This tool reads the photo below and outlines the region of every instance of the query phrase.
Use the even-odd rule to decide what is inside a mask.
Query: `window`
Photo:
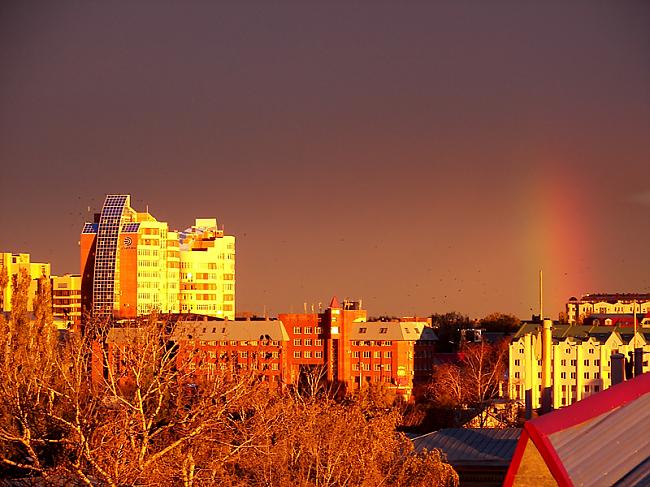
[[[576,374],[575,372],[571,372],[571,379],[576,379]]]
[[[322,328],[320,327],[316,327],[315,329],[315,333],[317,334],[321,334],[322,332]]]
[[[514,365],[516,366],[520,366],[520,361],[519,359],[515,359],[514,361]]]
[[[307,334],[312,334],[312,327],[305,327],[304,329],[304,333]]]
[[[359,369],[359,363],[354,363],[352,364],[352,368],[354,371],[358,371]]]
[[[384,364],[384,368],[385,370],[390,371],[391,369],[391,364]]]
[[[588,359],[586,360],[584,360],[584,364],[585,366],[589,366],[590,364]]]
[[[590,377],[590,376],[589,372],[585,372],[584,374],[584,378],[587,379],[591,378]]]
[[[600,361],[599,359],[595,359],[594,361],[594,365],[596,366],[600,366]]]
[[[566,379],[566,372],[561,372],[561,377],[562,379]]]
[[[303,355],[304,355],[304,358],[311,358],[312,353],[310,352],[312,351],[305,351]]]
[[[294,339],[293,341],[293,345],[296,346],[301,346],[302,342],[302,340],[300,339]]]
[[[384,353],[384,357],[387,358],[391,358],[392,356],[392,352],[390,351],[388,351]]]
[[[599,372],[595,372],[594,375],[594,379],[600,379],[600,374]]]
[[[322,358],[322,353],[321,351],[317,351],[313,353],[315,358],[320,358],[318,359]]]
[[[314,341],[314,345],[317,346],[322,346],[322,339],[317,339]]]
[[[562,359],[561,362],[561,366],[566,366],[566,359]]]
[[[242,358],[246,358],[248,357],[248,353],[247,351],[244,351],[240,352],[240,357]]]
[[[375,364],[374,366],[374,370],[377,371],[381,371],[381,364]]]
[[[375,351],[374,354],[374,358],[381,358],[381,352],[379,351]]]
[[[371,352],[369,351],[364,351],[363,354],[363,358],[370,358],[371,356]]]
[[[368,363],[362,363],[362,369],[366,371],[369,371],[370,369],[370,364]]]
[[[301,334],[302,329],[300,328],[302,327],[293,327],[293,333],[296,334]]]
[[[294,355],[293,353],[294,358],[301,358],[301,352],[299,351],[294,351]]]
[[[573,359],[575,360],[571,360],[571,366],[575,367],[576,365],[577,367],[577,360]]]
[[[367,332],[367,328],[363,327],[362,327],[360,328],[359,329],[359,333],[365,333]]]
[[[382,334],[386,334],[388,330],[386,327],[382,327],[381,329],[380,327],[379,333]]]
[[[305,339],[304,341],[304,345],[307,346],[312,346],[312,339]]]
[[[520,372],[516,372],[515,371],[514,376],[516,379],[520,378]]]
[[[354,351],[353,354],[353,358],[359,358],[360,356],[360,352],[358,351]]]

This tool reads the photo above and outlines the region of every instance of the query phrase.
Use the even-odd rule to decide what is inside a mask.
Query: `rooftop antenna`
[[[544,316],[543,311],[543,272],[540,268],[539,273],[539,305],[540,317],[540,321],[543,320]]]
[[[637,322],[636,305],[636,300],[634,300],[632,301],[633,307],[633,319],[634,335],[633,339],[636,343],[637,326]]]

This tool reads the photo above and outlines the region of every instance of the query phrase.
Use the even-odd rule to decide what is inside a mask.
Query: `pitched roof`
[[[647,456],[650,451],[650,372],[614,386],[565,408],[526,422],[504,484],[508,486],[521,482],[525,483],[528,475],[539,475],[540,465],[544,470],[547,479],[554,479],[559,485],[628,485],[633,479],[642,479],[646,482],[650,482],[650,463]]]
[[[449,428],[426,434],[413,439],[414,448],[419,451],[425,448],[429,450],[438,449],[446,454],[448,462],[453,466],[506,466],[510,464],[521,430],[520,428],[493,429],[489,428],[472,429],[464,428]]]
[[[231,340],[242,341],[253,341],[268,336],[270,340],[279,341],[289,341],[289,336],[282,322],[278,320],[227,320],[222,322],[182,321],[177,322],[175,332],[175,338],[179,340],[184,339],[189,339],[209,341]]]
[[[360,322],[351,324],[349,335],[349,340],[359,340],[363,341],[370,340],[411,341],[424,340],[435,341],[439,339],[433,329],[422,322],[376,321]]]

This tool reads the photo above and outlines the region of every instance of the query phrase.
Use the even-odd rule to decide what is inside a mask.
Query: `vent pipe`
[[[542,413],[550,412],[552,408],[552,369],[551,365],[552,349],[552,321],[549,319],[543,319],[542,340],[542,394],[541,401]]]
[[[611,355],[611,374],[612,386],[621,383],[625,380],[625,356],[620,353],[615,353]]]

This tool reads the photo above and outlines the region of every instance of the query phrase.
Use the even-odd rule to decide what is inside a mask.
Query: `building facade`
[[[636,334],[632,328],[599,326],[555,325],[549,329],[549,334],[545,344],[543,327],[537,324],[525,324],[511,342],[509,349],[509,397],[524,403],[529,400],[531,409],[542,408],[544,400],[544,391],[548,390],[549,406],[556,409],[567,406],[593,394],[608,388],[612,385],[611,355],[615,353],[620,353],[631,359],[635,348],[640,348],[644,350],[643,372],[650,371],[647,358],[650,353],[650,329],[639,327]]]
[[[180,233],[180,294],[180,311],[227,318],[231,320],[235,318],[235,237],[224,235],[223,229],[219,229],[216,219],[197,219],[195,225]]]
[[[81,275],[67,274],[63,276],[51,276],[52,304],[53,317],[67,322],[71,325],[79,325],[81,321]]]
[[[80,240],[82,308],[99,317],[133,318],[154,312],[167,313],[192,312],[212,316],[234,318],[234,237],[225,237],[222,230],[219,238],[228,240],[232,266],[224,266],[224,270],[218,269],[218,259],[214,252],[208,252],[209,242],[215,243],[217,236],[209,228],[195,227],[181,234],[169,230],[167,223],[159,221],[148,212],[139,212],[130,207],[130,195],[107,195],[101,213],[95,215],[95,221],[84,225]],[[209,264],[207,256],[215,259],[217,268],[202,273],[203,266]],[[232,293],[223,291],[226,278],[233,287]],[[216,297],[203,306],[203,299],[206,294]],[[232,297],[227,306],[231,311],[226,312],[224,302]],[[197,220],[197,224],[208,221],[216,224],[216,220]],[[183,262],[187,272],[180,272]],[[211,293],[200,293],[208,287]]]
[[[585,294],[579,299],[572,297],[566,304],[566,310],[567,322],[570,324],[582,324],[583,320],[593,314],[634,314],[643,315],[650,312],[650,293],[616,293],[612,294],[596,293],[594,294]]]
[[[50,278],[51,271],[51,267],[50,263],[45,263],[31,262],[30,254],[26,253],[16,253],[4,252],[0,254],[0,273],[6,273],[8,280],[6,287],[0,294],[0,311],[11,312],[12,280],[13,276],[18,275],[21,271],[25,271],[30,280],[28,296],[28,307],[27,311],[33,311],[33,299],[38,289],[38,282],[41,277]]]

